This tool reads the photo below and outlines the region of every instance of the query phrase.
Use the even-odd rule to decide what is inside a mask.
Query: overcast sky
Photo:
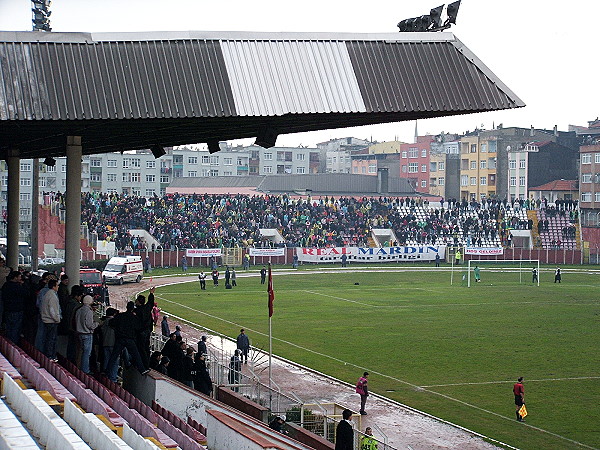
[[[487,65],[494,73],[526,103],[526,108],[456,117],[422,120],[418,122],[418,133],[462,132],[479,127],[489,129],[494,125],[551,128],[556,124],[560,130],[567,130],[568,124],[585,125],[600,115],[600,93],[596,66],[599,40],[596,23],[600,17],[600,0],[572,0],[568,2],[552,0],[462,0],[456,25],[450,30]],[[298,2],[266,0],[243,1],[239,0],[52,0],[51,26],[56,32],[83,31],[87,32],[207,30],[218,31],[323,31],[346,32],[398,32],[396,25],[400,20],[428,13],[429,8],[440,5],[436,0],[384,0],[366,1],[344,0],[305,0]],[[399,123],[286,135],[280,136],[276,145],[313,145],[331,138],[351,136],[382,141],[396,138],[409,142],[413,141],[415,122]],[[29,0],[0,0],[0,30],[31,30],[31,4]]]

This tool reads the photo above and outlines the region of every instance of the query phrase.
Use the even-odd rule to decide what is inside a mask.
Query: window
[[[204,177],[207,177],[209,174],[209,169],[202,169],[201,173],[202,175],[200,176]]]
[[[157,177],[153,174],[146,174],[146,182],[149,183],[154,183],[156,178]]]
[[[417,158],[418,156],[418,149],[416,148],[410,148],[409,151],[409,158]]]
[[[62,187],[66,187],[66,179],[62,179],[61,181],[61,185]]]
[[[509,169],[516,169],[516,160],[511,159],[510,161],[509,159]]]
[[[438,170],[441,171],[445,171],[445,162],[439,162],[438,165]]]
[[[219,163],[219,156],[213,155],[211,156],[210,157],[210,164],[213,165],[218,165]]]
[[[426,164],[422,164],[421,167],[421,171],[422,173],[426,173],[427,171],[427,166]]]
[[[487,184],[487,177],[483,176],[485,177],[480,177],[480,185],[482,186],[486,186]]]
[[[439,177],[437,183],[440,186],[444,186],[445,184],[445,178],[443,177]]]
[[[220,174],[219,173],[218,169],[211,169],[209,172],[209,176],[212,177],[216,177]]]
[[[264,155],[264,159],[267,161],[272,161],[273,159],[273,155],[274,154],[270,153],[265,152]]]
[[[160,183],[169,183],[169,176],[167,175],[161,175],[160,178]]]
[[[188,157],[188,164],[194,164],[192,165],[198,164],[198,159],[195,155],[194,157]]]
[[[418,171],[418,163],[414,162],[408,164],[408,172],[411,173],[417,173]]]
[[[511,176],[510,179],[510,186],[516,186],[516,178],[515,176]]]
[[[101,167],[101,159],[97,158],[91,158],[90,161],[90,167]]]
[[[29,178],[21,178],[20,181],[20,186],[31,186],[31,179]]]
[[[407,171],[407,165],[402,165],[402,173],[406,173]]]
[[[480,169],[486,169],[487,167],[487,160],[480,160]]]
[[[526,160],[524,159],[519,161],[519,168],[521,169],[525,169],[526,167]]]
[[[407,158],[407,151],[402,151],[401,156],[403,158]]]
[[[139,188],[132,188],[132,195],[136,196],[140,196],[141,194],[141,192]]]
[[[30,163],[20,163],[20,171],[23,172],[30,172],[32,169],[32,164]]]
[[[525,183],[525,176],[520,176],[519,179],[519,186],[523,186],[527,185]]]
[[[305,154],[303,153],[297,153],[296,156],[296,160],[299,161],[304,161],[305,159]]]
[[[233,174],[233,172],[231,171],[224,171],[223,174],[223,176],[232,176]]]
[[[362,174],[366,174],[366,167],[364,166],[361,167],[361,172]]]
[[[475,160],[471,161],[470,162],[470,169],[473,170],[477,168],[477,161],[473,161]]]
[[[123,173],[122,181],[125,182],[132,182],[139,183],[141,179],[141,174],[139,173]]]
[[[19,212],[20,214],[20,216],[29,216],[31,213],[31,208],[20,208]]]
[[[111,173],[107,174],[107,182],[117,182],[117,174],[115,173]]]
[[[39,181],[39,187],[46,187],[46,178],[40,178]],[[5,184],[4,176],[2,180],[2,185],[6,185]]]
[[[591,192],[582,192],[581,195],[581,202],[591,202]]]
[[[209,164],[210,160],[210,156],[208,155],[203,155],[201,159],[202,164]]]
[[[581,182],[584,183],[591,183],[592,181],[592,174],[590,173],[583,173],[581,176]]]
[[[145,192],[145,196],[148,197],[153,197],[155,194],[155,189],[146,189]]]
[[[470,177],[470,185],[472,186],[476,186],[477,184],[477,178],[475,177]]]
[[[466,175],[461,175],[461,186],[467,186],[468,184],[468,176]]]
[[[591,153],[583,153],[581,156],[581,164],[591,164]]]
[[[596,192],[594,195],[594,201],[596,202],[600,202],[600,192]]]
[[[109,188],[105,191],[109,194],[116,194],[118,193],[117,189],[113,188]]]
[[[594,154],[595,156],[595,162],[596,164],[600,163],[600,153],[596,153]]]
[[[107,162],[107,167],[117,168],[117,160],[112,159],[114,160],[109,159]]]
[[[244,166],[245,164],[242,158],[237,158],[237,165],[240,166]]]
[[[371,173],[376,173],[377,171],[377,169],[376,164],[369,164],[368,168],[368,172]]]
[[[47,166],[46,168],[46,172],[52,172],[52,173],[56,172],[56,165],[54,166]]]
[[[421,152],[421,157],[427,157],[427,151],[426,149],[422,149]]]
[[[357,174],[358,172],[358,168],[359,167],[355,166],[353,168],[353,173]],[[403,166],[403,171],[406,172],[406,166]]]
[[[268,174],[272,173],[272,168],[273,170],[272,166],[264,166],[263,170],[265,174],[266,173],[270,173]]]
[[[197,171],[188,171],[188,177],[197,177]]]
[[[136,168],[140,168],[141,166],[141,159],[139,158],[132,158],[131,161],[131,167]]]
[[[20,193],[20,201],[30,201],[31,199],[31,193]]]
[[[156,168],[156,161],[152,160],[148,160],[147,162],[146,160],[146,168],[148,169],[152,169]]]
[[[223,164],[227,166],[229,166],[233,165],[233,158],[231,157],[227,157],[223,158]]]
[[[65,165],[67,164],[62,164],[61,167],[61,171],[62,173],[66,173],[67,166]]]
[[[296,174],[304,174],[305,172],[305,167],[301,166],[302,167],[297,167],[296,170]]]
[[[129,168],[131,163],[131,162],[130,158],[123,158],[122,165],[123,168]]]
[[[477,144],[471,144],[470,147],[470,153],[477,153]]]
[[[90,181],[93,182],[101,182],[101,174],[99,173],[91,173],[90,176]]]
[[[427,186],[427,181],[425,180],[421,180],[421,187],[426,188]]]
[[[435,162],[431,162],[430,165],[430,172],[436,172],[437,170],[437,163]]]
[[[480,146],[480,152],[485,153],[487,152],[487,144],[483,143]]]

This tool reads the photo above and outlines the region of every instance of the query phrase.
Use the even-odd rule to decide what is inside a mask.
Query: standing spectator
[[[151,273],[152,269],[151,264],[149,257],[150,256],[146,256],[145,260],[144,261],[144,271],[148,273]]]
[[[194,360],[193,356],[194,352],[193,348],[187,347],[185,351],[185,355],[182,362],[181,382],[190,388],[194,388],[194,373]]]
[[[266,270],[265,266],[263,266],[260,271],[261,284],[265,284],[266,278]]]
[[[243,258],[243,266],[244,270],[249,270],[250,262],[250,257],[249,253],[246,253]]]
[[[559,282],[557,283],[561,283],[561,270],[558,266],[555,271],[554,283]]]
[[[347,267],[347,256],[344,252],[341,257],[341,266],[343,267]]]
[[[74,364],[76,364],[77,360],[78,337],[77,336],[75,316],[78,309],[82,307],[82,300],[84,296],[84,289],[79,285],[74,285],[71,289],[71,295],[64,309],[61,320],[61,324],[64,324],[67,334],[67,359]]]
[[[250,351],[250,344],[248,336],[245,334],[245,330],[241,329],[236,341],[237,345],[237,349],[240,350],[241,358],[244,362],[244,364],[247,364],[249,349]]]
[[[58,324],[60,323],[61,315],[59,301],[57,293],[58,291],[58,284],[57,280],[53,279],[48,281],[48,288],[42,300],[40,311],[40,316],[45,328],[45,343],[43,353],[49,358],[54,361],[57,361],[56,354],[56,345]]]
[[[181,331],[181,327],[178,325],[176,325],[176,328],[174,333],[177,338],[182,338]]]
[[[162,320],[161,323],[161,332],[162,336],[167,337],[167,339],[170,335],[170,328],[168,322],[168,316],[164,315]]]
[[[269,424],[269,428],[281,433],[282,431],[282,427],[285,422],[285,419],[281,416],[276,416]]]
[[[377,450],[378,448],[378,441],[373,438],[372,431],[371,427],[366,427],[365,431],[365,435],[361,438],[360,449],[361,450]]]
[[[231,283],[232,287],[238,286],[237,285],[236,280],[237,276],[236,273],[235,268],[232,268],[231,275]]]
[[[63,274],[60,278],[60,282],[57,293],[59,300],[59,304],[62,312],[64,310],[66,305],[69,298],[69,290],[68,286],[69,282],[69,278],[67,274]]]
[[[532,283],[534,283],[534,284],[538,282],[538,277],[537,268],[534,267],[532,270]]]
[[[230,388],[235,392],[239,392],[239,387],[234,386],[240,384],[241,374],[241,361],[239,356],[241,351],[236,349],[233,355],[231,356],[229,366],[228,381],[230,385],[234,385]]]
[[[28,293],[26,288],[22,285],[20,272],[16,271],[11,271],[7,277],[7,280],[2,287],[2,302],[4,306],[4,319],[6,326],[6,334],[8,339],[17,344],[19,343],[22,327],[24,314]]]
[[[460,249],[457,248],[455,254],[455,263],[456,265],[460,265],[462,256]]]
[[[115,344],[108,363],[108,376],[111,381],[116,382],[120,356],[123,349],[127,350],[132,359],[133,363],[141,374],[144,375],[148,373],[149,369],[143,365],[136,343],[137,334],[140,330],[140,322],[134,313],[135,305],[133,301],[127,302],[126,311],[118,314],[112,319],[110,325],[115,331]]]
[[[298,267],[298,260],[299,262],[298,256],[299,255],[295,254],[293,256],[292,268],[295,269],[299,268]]]
[[[201,290],[206,290],[206,275],[202,270],[198,276]]]
[[[368,387],[368,378],[369,374],[368,372],[364,372],[362,377],[359,378],[356,385],[356,392],[360,395],[361,400],[360,415],[367,415],[365,408],[367,398],[369,394]]]
[[[158,306],[157,302],[154,299],[154,302],[151,313],[152,315],[153,326],[153,330],[155,329],[158,324],[158,322],[160,318],[160,313],[161,309]]]
[[[93,299],[90,295],[83,296],[83,306],[77,310],[75,317],[76,329],[81,347],[81,363],[79,367],[85,374],[90,374],[90,357],[92,352],[93,336],[94,331],[98,325],[98,323],[94,321],[94,313],[92,307]]]
[[[185,272],[187,272],[188,268],[188,264],[186,256],[184,255],[181,260],[182,270]]]
[[[230,284],[231,272],[228,266],[226,266],[225,277],[225,286],[226,288],[231,285]]]
[[[141,295],[137,296],[135,304],[135,314],[139,321],[140,328],[137,335],[136,342],[141,359],[144,366],[148,368],[150,353],[150,337],[153,330],[153,325],[152,310],[154,306],[154,297],[155,287],[151,287],[147,301],[145,296]]]
[[[166,356],[163,356],[157,369],[158,372],[164,375],[168,375],[168,370],[170,363],[170,358]]]
[[[343,419],[338,423],[336,431],[336,435],[335,450],[354,450],[354,433],[352,425],[350,421],[353,412],[348,409],[345,409],[342,414]]]
[[[524,403],[524,392],[523,377],[519,377],[517,383],[514,384],[513,388],[514,398],[515,396],[516,415],[517,421],[522,421],[524,420],[519,413],[520,409]]]
[[[439,253],[436,253],[435,260],[435,267],[440,267],[440,258]]]
[[[198,343],[198,354],[201,355],[206,355],[208,354],[207,345],[206,340],[207,342],[207,337],[203,335]]]
[[[36,306],[40,312],[43,299],[45,295],[48,291],[48,282],[52,279],[54,279],[54,276],[48,272],[44,272],[40,281],[39,288],[36,299]],[[35,339],[35,347],[43,353],[46,343],[45,331],[46,329],[40,313],[38,316],[38,324],[37,331]]]
[[[154,351],[151,356],[150,358],[150,362],[149,367],[154,370],[158,370],[161,360],[162,356],[160,351]]]
[[[108,363],[114,347],[115,343],[115,331],[110,325],[111,320],[117,315],[119,311],[114,308],[108,308],[106,311],[106,315],[101,325],[102,341],[103,356],[102,369],[103,373],[107,374]]]
[[[212,272],[213,287],[218,287],[219,275],[219,273],[217,269],[213,269]]]
[[[212,379],[211,381],[210,375],[206,366],[206,355],[198,353],[196,357],[194,369],[194,388],[200,392],[206,395],[210,396],[212,392],[213,388]]]
[[[0,328],[3,323],[3,304],[1,295],[2,291],[1,289],[5,283],[9,274],[10,274],[11,270],[6,266],[6,262],[4,258],[0,254]]]

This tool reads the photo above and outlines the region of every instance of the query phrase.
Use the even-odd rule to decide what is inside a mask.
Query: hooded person
[[[93,298],[89,295],[85,295],[82,300],[83,306],[75,312],[75,327],[81,347],[81,361],[80,368],[84,373],[89,374],[90,372],[90,358],[92,350],[93,340],[93,335],[94,331],[99,324],[94,321],[94,313],[92,308]]]

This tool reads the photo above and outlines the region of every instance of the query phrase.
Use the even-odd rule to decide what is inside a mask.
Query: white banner
[[[466,247],[465,250],[465,254],[468,255],[478,255],[482,256],[489,255],[502,255],[503,253],[503,247],[493,248],[470,247]]]
[[[274,257],[285,256],[285,248],[250,248],[249,251],[250,256],[267,257]]]
[[[221,249],[219,248],[215,248],[213,249],[186,249],[186,257],[216,257],[221,256]]]
[[[435,260],[437,254],[442,261],[445,257],[446,245],[441,246],[412,246],[390,247],[371,248],[351,247],[313,248],[296,248],[296,254],[300,262],[338,262],[342,261],[342,256],[346,255],[345,259],[349,262],[387,262],[417,260],[427,261],[431,261]]]

